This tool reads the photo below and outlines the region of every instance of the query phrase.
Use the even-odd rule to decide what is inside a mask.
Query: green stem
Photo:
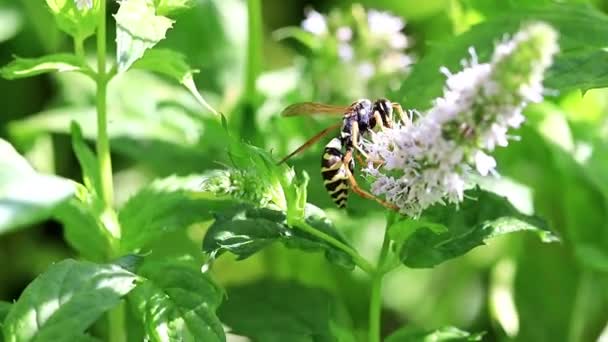
[[[386,273],[384,269],[384,264],[389,253],[390,239],[388,233],[388,228],[392,223],[390,217],[389,217],[384,234],[383,242],[375,273],[373,275],[372,280],[369,313],[369,342],[379,342],[381,339],[381,320],[382,298],[382,284],[384,276]]]
[[[583,270],[580,276],[579,282],[570,321],[568,341],[571,342],[584,341],[584,332],[588,309],[593,300],[593,276],[591,271],[587,270]]]
[[[97,37],[97,59],[98,63],[97,78],[97,96],[96,100],[97,118],[97,152],[100,168],[100,174],[102,186],[102,192],[101,196],[107,209],[111,208],[113,201],[113,191],[112,168],[110,154],[110,148],[107,127],[107,87],[108,81],[106,66],[106,1],[100,1],[100,6]]]
[[[107,86],[110,78],[107,72],[106,61],[106,0],[101,0],[98,20],[97,37],[97,76],[96,80],[97,88],[96,100],[97,120],[97,142],[96,146],[98,159],[100,168],[101,190],[101,196],[106,210],[113,211],[113,189],[112,168],[110,152],[110,146],[107,129]],[[125,312],[124,304],[122,303],[108,312],[108,337],[110,341],[117,342],[121,342],[126,341]],[[115,257],[117,253],[116,247],[114,245],[109,254]]]
[[[84,42],[84,40],[76,37],[74,37],[74,47],[75,53],[78,57],[83,58],[85,57]]]
[[[303,220],[301,220],[294,224],[295,227],[306,232],[323,240],[346,253],[353,258],[354,263],[368,274],[374,274],[375,272],[373,266],[353,249],[340,241],[331,236],[324,233],[316,229]]]
[[[243,139],[251,141],[257,144],[261,144],[262,136],[256,133],[257,129],[255,118],[255,113],[259,98],[256,86],[256,83],[262,70],[263,42],[263,30],[262,19],[261,0],[248,0],[248,30],[247,57],[245,75],[244,94],[242,104],[242,115],[240,125],[240,132]]]

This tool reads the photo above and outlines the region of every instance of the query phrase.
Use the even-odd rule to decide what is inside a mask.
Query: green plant
[[[529,275],[545,271],[549,280],[558,273],[547,267],[562,262],[561,249],[551,258],[536,258],[545,248],[568,248],[579,273],[572,287],[576,295],[568,304],[574,314],[556,319],[548,315],[541,334],[523,323],[519,337],[530,340],[550,340],[566,330],[571,342],[598,335],[592,319],[606,319],[591,296],[608,269],[602,236],[606,215],[605,159],[606,141],[598,128],[583,127],[593,151],[582,159],[574,148],[553,135],[562,123],[553,114],[581,100],[565,97],[543,103],[543,83],[553,90],[590,89],[606,85],[604,55],[608,18],[586,6],[549,4],[489,9],[476,1],[455,1],[449,14],[469,30],[427,51],[419,49],[416,65],[382,71],[367,79],[352,71],[367,62],[380,70],[387,55],[405,57],[402,19],[356,5],[327,17],[311,11],[326,27],[319,32],[308,24],[275,31],[275,36],[303,45],[306,52],[297,64],[280,72],[263,72],[262,1],[204,3],[213,11],[228,5],[236,18],[239,9],[248,16],[242,88],[234,102],[226,99],[234,86],[231,71],[211,82],[209,96],[200,95],[188,57],[174,50],[165,38],[179,14],[188,15],[193,0],[123,0],[113,16],[116,29],[116,59],[108,58],[107,2],[102,0],[46,0],[58,28],[72,39],[73,53],[57,53],[35,58],[17,58],[0,70],[3,78],[14,79],[59,72],[58,83],[78,93],[66,103],[9,126],[17,146],[33,145],[48,132],[68,134],[82,174],[82,182],[37,172],[5,139],[0,142],[0,233],[13,232],[51,217],[62,223],[64,237],[78,257],[54,263],[29,284],[15,303],[0,302],[0,341],[108,340],[113,341],[224,341],[233,334],[261,341],[319,340],[357,341],[482,340],[488,326],[471,328],[472,333],[416,316],[406,325],[384,332],[383,291],[388,277],[407,269],[450,268],[467,253],[491,239],[523,231],[534,233],[551,246],[519,239],[511,249],[500,250],[487,278],[496,292],[519,282],[521,321],[532,321],[538,308],[531,299],[544,291]],[[305,131],[298,123],[262,119],[286,103],[308,100],[300,91],[328,101],[344,101],[358,93],[385,95],[412,110],[404,122],[365,137],[364,149],[384,166],[360,165],[371,192],[399,206],[398,212],[380,210],[374,202],[354,199],[350,215],[323,208],[327,199],[318,176],[299,170],[314,165],[305,158],[281,166],[266,147],[284,148]],[[154,175],[124,200],[114,180],[119,168],[112,166],[111,152]],[[368,254],[355,237],[356,230],[383,238]],[[510,338],[517,333],[501,307],[491,316]],[[515,192],[509,177],[536,190],[541,198],[535,202]],[[521,143],[508,146],[507,129],[518,128],[526,117],[531,125],[520,127]],[[378,24],[378,18],[394,22],[386,36],[369,34]],[[151,71],[182,85],[178,90],[140,71]],[[248,267],[264,270],[229,283],[224,277],[246,272]],[[85,46],[95,36],[95,63],[91,63]],[[467,20],[473,14],[486,13],[485,21],[473,27]],[[554,184],[568,190],[555,208]],[[515,257],[522,259],[517,280],[509,269]],[[325,81],[326,73],[349,79],[343,83]],[[229,53],[208,48],[223,63]],[[211,107],[204,98],[215,99],[225,116]],[[352,44],[354,56],[344,56],[344,42]],[[226,37],[209,34],[209,46]],[[563,305],[558,292],[549,304]],[[509,178],[486,177],[498,170]],[[353,319],[355,311],[363,311],[365,319]],[[85,140],[96,140],[94,152]],[[565,315],[560,308],[550,314]]]

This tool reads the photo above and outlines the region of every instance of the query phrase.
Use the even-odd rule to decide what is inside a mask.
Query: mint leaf
[[[23,157],[19,155],[9,143],[0,138],[0,234],[30,224],[43,220],[51,216],[56,207],[70,198],[74,193],[76,184],[70,180],[55,176],[40,174],[35,171]]]
[[[432,331],[427,331],[421,330],[415,327],[411,327],[406,327],[398,330],[386,338],[385,342],[433,342],[448,341],[455,342],[478,341],[482,340],[483,333],[472,334],[454,327],[445,327]]]
[[[194,0],[154,0],[156,11],[158,15],[166,15],[181,11],[189,8],[194,5]]]
[[[116,25],[117,59],[119,72],[126,71],[137,60],[142,57],[145,51],[153,46],[165,37],[167,30],[172,27],[173,21],[166,17],[155,14],[155,9],[152,3],[146,0],[123,0],[118,11],[115,15]]]
[[[245,336],[255,341],[336,341],[336,330],[340,330],[343,339],[346,331],[353,329],[345,323],[345,317],[341,314],[344,309],[337,300],[324,290],[308,287],[292,282],[283,282],[266,280],[251,284],[227,289],[229,295],[217,314],[232,334]],[[355,340],[352,336],[346,340]]]
[[[161,237],[165,233],[179,229],[184,229],[196,222],[208,221],[213,218],[212,213],[233,203],[233,199],[220,193],[214,192],[218,189],[206,189],[202,186],[209,175],[192,175],[187,177],[179,177],[175,176],[156,180],[141,190],[125,203],[119,214],[119,221],[122,227],[121,250],[126,253],[144,247],[150,242]]]
[[[102,215],[102,210],[99,206],[99,200],[86,189],[80,185],[75,197],[55,209],[54,213],[54,217],[63,224],[64,232],[64,236],[70,246],[76,250],[82,256],[89,260],[98,261],[106,260],[107,256],[107,252],[111,250],[112,238],[101,219]]]
[[[221,302],[223,294],[222,290],[215,285],[208,276],[184,266],[166,263],[162,264],[147,264],[139,273],[146,278],[129,296],[129,300],[143,322],[146,333],[151,340],[158,341],[225,341],[224,331],[221,323],[215,313]]]
[[[8,302],[0,301],[0,341],[2,340],[2,336],[4,335],[1,334],[2,330],[3,323],[5,319],[5,318],[10,310],[12,304]]]
[[[79,40],[83,40],[94,34],[97,24],[97,14],[99,10],[99,0],[89,0],[88,5],[81,0],[77,1],[73,0],[45,0],[54,17],[58,27],[63,31]]]
[[[79,72],[91,75],[91,71],[81,58],[71,54],[54,54],[36,58],[17,58],[1,69],[0,70],[0,74],[2,77],[10,80],[15,79],[29,77],[51,72]]]
[[[538,218],[521,214],[504,198],[492,193],[477,190],[467,194],[473,199],[465,200],[459,209],[452,206],[435,206],[424,212],[421,222],[429,222],[428,226],[422,223],[409,237],[406,241],[396,241],[400,248],[398,252],[403,263],[408,267],[417,268],[433,267],[447,260],[463,255],[473,248],[483,245],[489,239],[509,233],[521,231],[530,231],[536,233],[546,242],[557,240],[548,229],[543,221]],[[445,229],[438,229],[437,225],[443,225]]]
[[[69,341],[83,336],[83,332],[105,312],[119,303],[120,299],[134,288],[137,277],[133,274],[115,265],[103,265],[68,259],[53,265],[45,272],[28,285],[18,300],[11,309],[5,321],[4,330],[6,342],[21,341]]]
[[[83,181],[88,190],[98,195],[102,193],[101,177],[99,173],[99,164],[96,156],[92,150],[85,143],[83,138],[81,129],[77,122],[72,122],[71,126],[72,146],[82,170]]]
[[[148,70],[165,75],[174,79],[185,87],[203,107],[215,114],[219,114],[206,101],[200,94],[194,82],[193,76],[198,70],[191,69],[185,60],[185,56],[175,51],[164,49],[150,49],[145,53],[143,57],[133,64],[133,68]]]
[[[203,250],[213,258],[218,256],[227,251],[237,256],[238,260],[247,258],[275,242],[282,242],[286,247],[310,251],[324,251],[328,260],[334,263],[349,269],[355,268],[351,257],[342,251],[315,237],[294,227],[288,226],[285,213],[280,211],[264,208],[257,208],[248,204],[239,204],[218,212],[215,216],[216,219],[207,232],[203,241]],[[344,238],[340,235],[332,224],[324,216],[321,210],[309,204],[307,210],[306,220],[310,225],[348,245]]]

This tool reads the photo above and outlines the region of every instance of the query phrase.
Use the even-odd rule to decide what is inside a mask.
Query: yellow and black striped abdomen
[[[321,163],[321,171],[325,187],[335,203],[340,208],[346,207],[349,185],[346,167],[343,162],[342,144],[338,138],[333,138],[325,147]],[[350,166],[352,173],[352,163]]]

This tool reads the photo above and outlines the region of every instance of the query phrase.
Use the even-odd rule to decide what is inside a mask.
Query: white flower
[[[353,33],[351,28],[347,26],[340,26],[336,31],[336,37],[337,37],[339,41],[346,42],[350,41],[352,39]]]
[[[306,18],[302,21],[301,25],[303,29],[307,31],[316,35],[321,36],[327,34],[328,30],[327,21],[325,17],[321,14],[313,9],[309,9],[306,14]]]
[[[354,53],[353,47],[350,44],[346,43],[340,43],[338,46],[338,55],[341,60],[347,62],[351,61],[353,59]]]
[[[412,123],[402,124],[370,135],[370,139],[363,142],[371,159],[385,161],[380,168],[375,168],[370,164],[365,170],[372,179],[371,191],[399,207],[402,213],[411,216],[418,216],[425,209],[434,204],[458,203],[463,200],[465,190],[474,185],[472,173],[476,171],[480,176],[496,175],[496,160],[489,154],[496,146],[508,146],[508,129],[519,127],[524,120],[522,111],[528,102],[542,100],[542,80],[544,71],[551,65],[553,55],[557,52],[557,33],[546,24],[537,23],[526,26],[510,39],[504,39],[496,47],[490,63],[479,63],[474,50],[470,49],[471,61],[463,61],[463,70],[453,73],[445,68],[440,69],[447,77],[442,97],[435,99],[433,107]]]
[[[389,12],[383,12],[371,9],[368,11],[367,18],[369,27],[372,34],[381,35],[391,35],[400,32],[405,26],[404,21],[399,17],[391,15]]]

